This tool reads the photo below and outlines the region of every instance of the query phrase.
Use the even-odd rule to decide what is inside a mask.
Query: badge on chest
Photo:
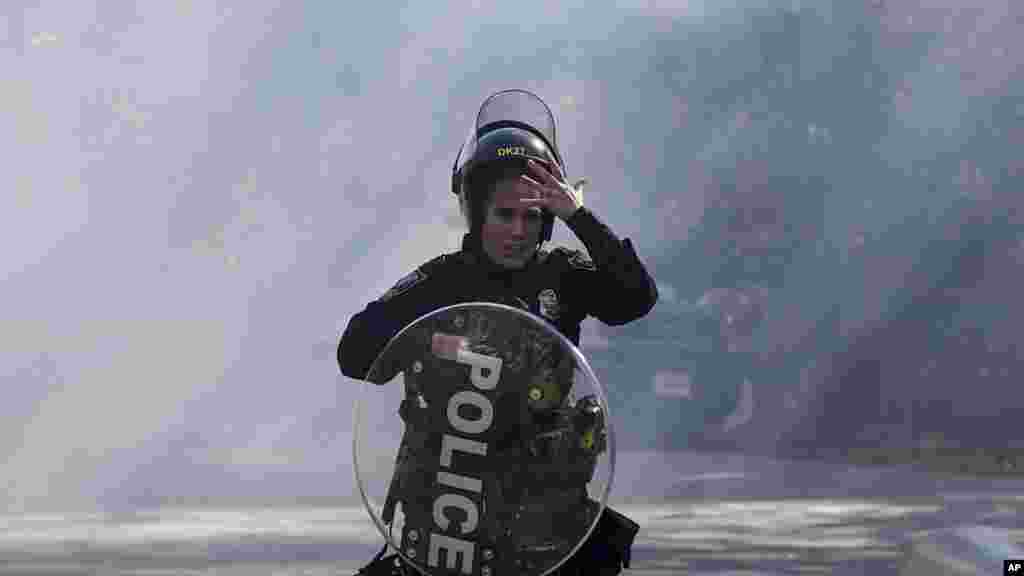
[[[538,304],[538,308],[540,315],[551,321],[555,321],[559,319],[561,315],[561,308],[558,295],[553,289],[548,288],[541,291],[537,296]]]

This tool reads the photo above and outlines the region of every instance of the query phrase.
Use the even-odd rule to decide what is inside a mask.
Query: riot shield
[[[443,308],[417,319],[393,338],[373,364],[355,402],[353,448],[356,479],[363,501],[379,530],[407,564],[430,576],[467,575],[483,576],[518,575],[541,576],[555,570],[585,542],[604,509],[614,470],[614,453],[605,392],[580,351],[543,319],[517,308],[491,303],[469,303]]]

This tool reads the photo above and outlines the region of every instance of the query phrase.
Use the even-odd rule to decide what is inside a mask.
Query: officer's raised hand
[[[528,206],[537,206],[548,210],[563,221],[568,221],[577,210],[583,206],[583,200],[582,196],[585,180],[581,179],[574,186],[570,186],[566,181],[560,167],[556,164],[548,164],[549,168],[530,158],[526,164],[531,175],[522,175],[521,179],[528,184],[539,196],[535,198],[523,198],[522,202]]]

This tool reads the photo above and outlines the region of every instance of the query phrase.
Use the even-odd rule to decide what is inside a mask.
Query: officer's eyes
[[[500,208],[496,210],[497,217],[504,222],[511,222],[516,219],[519,213],[517,210],[509,208]],[[523,214],[523,218],[529,223],[537,223],[542,219],[542,215],[539,209],[532,209]]]

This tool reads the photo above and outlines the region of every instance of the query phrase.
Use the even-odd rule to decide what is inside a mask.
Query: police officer
[[[509,90],[492,95],[481,107],[476,122],[453,167],[452,188],[470,230],[463,237],[461,250],[440,256],[420,266],[350,320],[338,347],[338,362],[343,375],[364,380],[372,364],[392,337],[417,318],[443,307],[460,303],[486,301],[518,306],[546,319],[578,347],[581,322],[590,315],[609,325],[621,325],[645,316],[658,300],[657,288],[628,239],[619,239],[582,201],[582,183],[572,187],[565,179],[564,163],[557,149],[554,120],[549,108],[539,97],[523,90]],[[607,508],[589,539],[555,574],[618,574],[629,562],[629,551],[638,526],[627,518]],[[589,258],[579,251],[562,248],[544,249],[541,245],[550,239],[555,217],[562,220],[586,246]],[[394,558],[380,556],[359,574],[390,574]]]

